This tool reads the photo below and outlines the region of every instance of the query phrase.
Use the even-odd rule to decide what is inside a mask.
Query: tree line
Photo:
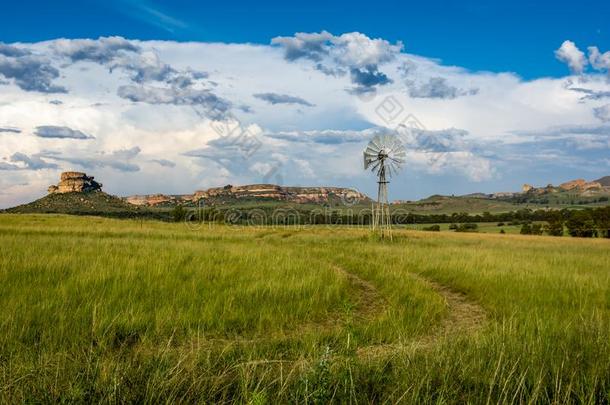
[[[481,214],[458,213],[444,214],[416,214],[400,208],[391,211],[391,222],[396,225],[421,224],[438,224],[443,223],[456,224],[454,230],[467,231],[476,231],[476,227],[465,225],[486,222],[495,222],[513,225],[521,225],[523,234],[546,234],[559,236],[564,234],[564,228],[569,235],[579,237],[610,237],[610,206],[577,210],[540,210],[522,209],[508,212],[496,213],[485,212]],[[372,221],[372,213],[370,209],[346,208],[326,208],[314,209],[295,206],[279,207],[256,207],[238,208],[211,206],[198,209],[189,209],[179,206],[170,213],[174,221],[199,221],[214,222],[238,225],[370,225]]]

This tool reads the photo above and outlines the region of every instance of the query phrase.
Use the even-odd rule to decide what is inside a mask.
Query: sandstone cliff
[[[101,191],[102,185],[94,180],[94,176],[87,176],[86,173],[69,171],[71,172],[64,172],[61,174],[60,181],[57,185],[51,185],[48,189],[49,194],[77,192],[88,192]]]
[[[197,191],[193,194],[185,195],[166,195],[162,194],[127,196],[124,200],[134,205],[151,206],[181,203],[195,203],[200,200],[220,203],[237,200],[260,199],[298,203],[312,203],[319,204],[342,201],[350,204],[371,201],[367,196],[353,189],[334,187],[286,187],[270,184],[255,184],[251,185],[236,186],[230,185]]]
[[[559,188],[569,191],[575,189],[581,191],[600,189],[604,186],[596,181],[588,182],[583,179],[576,179],[559,185]]]

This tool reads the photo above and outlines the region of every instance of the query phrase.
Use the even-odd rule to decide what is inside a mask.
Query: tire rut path
[[[413,273],[409,273],[410,276],[432,288],[435,292],[444,298],[448,313],[442,320],[440,324],[433,328],[429,333],[406,342],[399,344],[374,345],[361,347],[358,351],[359,357],[385,357],[411,350],[423,350],[432,348],[443,340],[451,336],[466,335],[475,333],[483,327],[487,320],[487,314],[483,307],[465,295],[437,282],[423,276]]]

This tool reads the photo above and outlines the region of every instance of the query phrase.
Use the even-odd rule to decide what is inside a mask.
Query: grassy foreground
[[[251,403],[326,402],[543,403],[609,403],[610,394],[610,241],[490,234],[458,234],[399,230],[393,242],[374,241],[366,230],[342,228],[252,228],[217,226],[188,227],[184,224],[64,216],[0,214],[0,403],[29,402],[247,402]]]

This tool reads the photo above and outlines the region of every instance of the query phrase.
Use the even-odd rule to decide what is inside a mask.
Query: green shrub
[[[463,223],[465,224],[460,224],[455,231],[458,232],[477,232],[478,229],[478,225],[475,223]]]

